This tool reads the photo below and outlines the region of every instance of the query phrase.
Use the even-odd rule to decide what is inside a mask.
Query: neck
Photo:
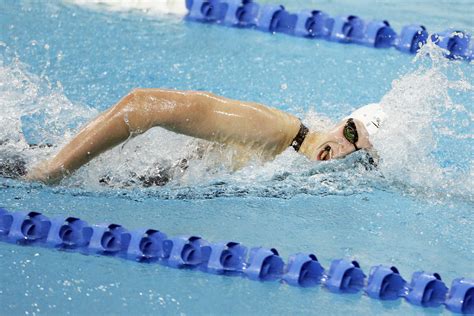
[[[299,152],[311,160],[316,160],[318,146],[321,144],[322,137],[322,133],[313,132],[309,132],[305,138],[300,148]]]

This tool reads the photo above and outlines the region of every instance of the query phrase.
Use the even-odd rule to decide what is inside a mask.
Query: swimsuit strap
[[[300,127],[298,132],[297,134],[292,141],[290,146],[291,146],[298,152],[305,138],[309,131],[309,129],[302,123],[300,123]]]

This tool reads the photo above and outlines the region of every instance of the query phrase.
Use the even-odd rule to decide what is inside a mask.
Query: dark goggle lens
[[[344,127],[343,132],[344,137],[352,144],[355,144],[358,140],[358,135],[357,130],[355,124],[352,119],[349,119]]]
[[[356,138],[354,129],[349,126],[346,125],[343,131],[344,135],[345,138],[352,144],[354,144],[356,142],[355,139]]]

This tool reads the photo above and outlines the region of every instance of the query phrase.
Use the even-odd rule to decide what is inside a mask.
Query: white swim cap
[[[383,111],[380,105],[376,103],[372,103],[364,106],[356,110],[344,119],[352,118],[361,121],[364,125],[370,137],[377,132],[380,125],[386,117],[386,115]]]

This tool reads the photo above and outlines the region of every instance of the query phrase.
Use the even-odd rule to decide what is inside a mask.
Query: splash
[[[451,62],[442,55],[446,52],[430,42],[420,50],[414,61],[417,69],[392,82],[392,89],[382,99],[380,103],[388,117],[379,132],[375,136],[373,142],[381,159],[379,167],[386,179],[404,187],[408,191],[422,192],[432,197],[457,195],[473,201],[473,173],[471,156],[473,148],[472,109],[466,108],[463,104],[472,104],[474,88],[469,82],[464,72],[470,70],[470,66],[463,62]],[[457,103],[452,96],[456,97],[462,101]]]
[[[251,195],[289,198],[297,194],[349,194],[371,190],[369,186],[357,185],[361,181],[369,181],[360,175],[366,172],[363,155],[356,155],[345,161],[335,161],[323,164],[310,162],[290,149],[272,161],[264,163],[255,156],[245,167],[233,172],[232,164],[238,151],[156,128],[129,140],[95,159],[60,184],[60,190],[79,190],[84,194],[99,192],[103,194],[121,194],[127,192],[135,197],[145,194],[167,198],[209,198],[219,196],[232,196]],[[52,155],[77,132],[83,124],[97,115],[97,111],[85,105],[72,102],[66,97],[60,84],[52,85],[46,77],[36,76],[28,71],[28,67],[15,57],[9,62],[2,60],[0,71],[0,85],[2,92],[0,103],[5,110],[0,117],[0,158],[4,160],[11,158],[23,159],[30,166]],[[328,124],[329,120],[313,112],[308,112],[305,121],[311,126],[319,129]],[[52,146],[30,146],[36,144],[52,144]],[[349,181],[339,181],[348,177]]]
[[[0,156],[4,158],[10,156],[20,156],[27,164],[34,163],[48,155],[54,148],[48,144],[61,145],[74,134],[79,125],[96,115],[97,111],[84,105],[74,104],[67,99],[60,83],[53,85],[45,75],[38,76],[30,73],[26,64],[22,63],[16,55],[4,44],[0,43],[2,50],[0,57],[0,104],[2,111],[0,118]]]
[[[66,1],[76,5],[88,7],[94,9],[107,9],[113,11],[123,11],[138,10],[149,14],[156,15],[170,14],[177,16],[184,16],[187,12],[184,1],[168,0],[157,0],[153,1],[145,0],[125,1],[109,0],[68,0]]]
[[[416,70],[400,77],[381,101],[389,117],[374,140],[380,159],[378,169],[370,165],[364,152],[358,152],[340,160],[324,162],[311,162],[289,149],[272,161],[264,163],[256,157],[238,171],[232,171],[232,162],[239,153],[235,150],[173,133],[157,128],[129,140],[95,159],[62,182],[56,190],[89,194],[96,192],[100,194],[125,195],[135,198],[143,195],[174,199],[212,198],[222,196],[253,196],[289,198],[299,194],[322,195],[348,195],[379,190],[398,190],[412,194],[434,197],[455,195],[472,201],[472,161],[468,152],[463,159],[456,151],[472,151],[472,112],[464,107],[466,97],[472,96],[473,88],[464,75],[463,68],[467,65],[448,62],[437,47],[427,45],[415,60]],[[66,97],[60,83],[52,84],[47,77],[34,75],[15,55],[0,60],[0,104],[4,110],[0,118],[0,159],[19,156],[29,166],[53,154],[78,131],[81,126],[98,114],[97,110],[70,100]],[[308,110],[303,121],[312,129],[321,130],[334,123],[321,114]],[[32,143],[54,145],[31,147]],[[458,103],[453,96],[463,99]],[[19,185],[30,185],[20,181]]]

